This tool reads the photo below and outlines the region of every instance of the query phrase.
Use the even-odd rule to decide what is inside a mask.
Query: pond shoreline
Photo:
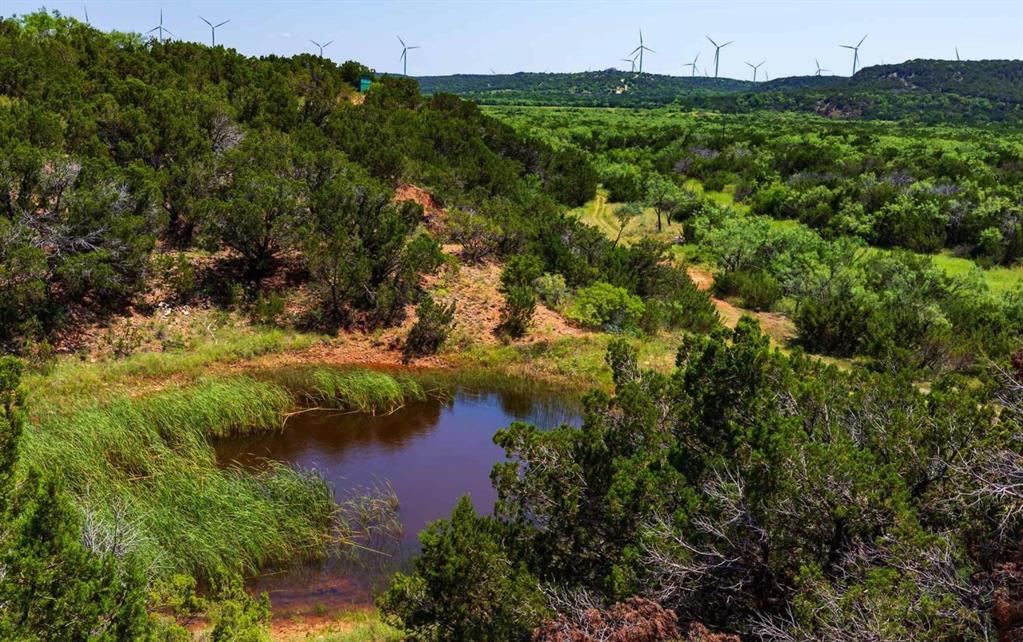
[[[338,552],[341,557],[284,568],[250,578],[248,586],[252,594],[269,593],[275,617],[372,606],[373,599],[395,571],[406,569],[418,548],[417,534],[431,521],[448,516],[460,496],[470,495],[479,513],[490,513],[496,498],[488,476],[494,463],[503,460],[503,452],[491,441],[495,432],[515,421],[525,421],[546,429],[565,424],[580,425],[580,403],[528,382],[507,382],[501,387],[449,383],[446,390],[434,387],[434,394],[408,402],[384,414],[318,411],[291,415],[282,430],[230,436],[214,441],[220,466],[258,472],[276,464],[313,472],[327,480],[344,512],[380,494],[382,502],[388,503],[387,493],[392,493],[396,524],[385,523],[366,540],[360,540]],[[423,377],[423,388],[441,385],[437,380]]]

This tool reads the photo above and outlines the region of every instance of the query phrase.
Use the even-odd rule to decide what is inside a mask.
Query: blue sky
[[[308,39],[335,42],[324,52],[335,60],[356,59],[382,72],[400,72],[398,36],[423,48],[410,52],[409,75],[530,71],[575,71],[624,65],[618,61],[636,46],[640,27],[647,45],[657,52],[646,57],[644,70],[660,73],[683,74],[682,65],[699,52],[699,65],[712,71],[713,49],[704,36],[736,42],[722,51],[721,76],[748,78],[750,70],[742,63],[767,61],[763,68],[772,77],[813,73],[815,56],[835,74],[849,74],[853,55],[837,44],[854,43],[869,32],[861,50],[861,65],[917,58],[953,58],[956,45],[964,59],[1023,58],[1023,0],[943,0],[643,2],[536,1],[480,2],[376,2],[308,1],[282,2],[219,0],[168,2],[92,0],[85,3],[94,27],[144,32],[156,24],[162,6],[165,25],[180,39],[209,42],[209,28],[197,18],[198,13],[213,21],[232,20],[218,31],[218,42],[247,54],[290,54],[314,50]],[[0,13],[7,16],[39,9],[41,2],[0,0]],[[82,18],[83,2],[47,2],[45,7]]]

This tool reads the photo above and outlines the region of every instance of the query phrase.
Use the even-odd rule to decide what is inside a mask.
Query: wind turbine
[[[749,62],[745,62],[746,65],[750,67],[753,71],[753,81],[755,84],[758,70],[763,64],[767,61],[765,60],[758,64],[756,66]]]
[[[403,49],[401,55],[399,59],[403,64],[403,75],[407,76],[407,51],[420,48],[419,46],[407,46],[405,42],[401,38],[396,36],[399,41],[402,45]]]
[[[652,50],[644,45],[643,40],[642,31],[639,29],[639,45],[630,54],[634,56],[638,54],[639,66],[637,71],[641,74],[643,70],[643,60],[644,52],[648,51],[651,53],[656,53]]]
[[[816,71],[815,76],[819,77],[822,76],[822,72],[826,72],[831,70],[825,69],[821,67],[817,58],[815,58],[816,67],[817,67]]]
[[[715,72],[714,78],[718,78],[718,73],[720,54],[720,50],[725,47],[734,42],[735,41],[730,41],[725,43],[719,46],[710,36],[706,36],[715,48],[714,60]]]
[[[622,58],[621,61],[630,63],[630,72],[635,72],[636,58],[632,57],[634,58]]]
[[[957,45],[955,48],[956,60],[957,62],[961,62],[960,54],[959,53]]]
[[[699,51],[696,56],[692,61],[692,62],[684,64],[683,67],[691,67],[692,77],[695,77],[697,73],[697,61],[699,57]]]
[[[856,46],[848,45],[840,45],[840,47],[850,49],[854,51],[853,66],[853,76],[856,73],[858,65],[859,60],[858,55],[858,51],[863,42],[867,36],[866,34],[859,42]]]
[[[211,27],[211,40],[212,46],[216,47],[215,33],[216,29],[230,22],[230,19],[226,20],[215,25],[210,22],[200,15],[200,19]]]
[[[90,26],[91,26],[91,24],[88,12],[87,6],[83,4],[83,8],[85,19],[86,24]]]
[[[167,29],[163,27],[163,18],[162,7],[160,10],[160,19],[159,24],[145,33],[149,34],[157,30],[159,38],[159,42],[164,42],[164,32],[169,33],[173,38],[174,34]]]
[[[318,47],[319,51],[319,57],[322,58],[323,56],[323,49],[327,47],[334,42],[331,40],[323,44],[321,44],[311,39],[310,40],[311,43]]]

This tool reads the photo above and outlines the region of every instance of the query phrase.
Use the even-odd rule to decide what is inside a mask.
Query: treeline
[[[1023,371],[991,371],[979,381],[942,377],[924,394],[908,376],[839,370],[812,359],[773,350],[752,319],[744,318],[734,330],[684,340],[671,375],[641,370],[626,343],[613,342],[606,356],[614,374],[615,394],[592,393],[587,399],[584,425],[546,431],[517,422],[494,437],[510,459],[491,472],[498,497],[493,516],[477,517],[467,499],[420,535],[423,551],[409,573],[398,576],[380,602],[382,609],[419,638],[441,640],[736,639],[681,634],[677,622],[696,622],[750,639],[786,642],[828,640],[982,640],[1008,635],[1020,624],[1018,554],[1021,496],[1012,486],[1023,470],[1018,441]]]
[[[521,73],[505,75],[458,75],[419,78],[425,93],[450,92],[483,104],[607,107],[660,107],[669,105],[728,113],[751,113],[758,110],[810,112],[843,119],[901,120],[937,124],[948,122],[973,123],[998,122],[1018,123],[1023,115],[1023,62],[1008,60],[971,61],[914,60],[895,65],[883,65],[865,68],[852,77],[826,76],[797,76],[756,83],[735,79],[661,75],[612,69],[590,72],[560,73]]]
[[[119,308],[157,278],[183,298],[199,293],[217,300],[258,297],[262,283],[285,268],[310,284],[320,303],[307,322],[385,324],[399,320],[407,304],[418,299],[417,274],[437,268],[439,244],[423,232],[419,206],[391,202],[395,186],[407,182],[421,185],[455,208],[475,211],[489,207],[500,210],[493,224],[512,231],[500,250],[510,253],[540,232],[539,225],[558,225],[561,203],[580,203],[592,194],[596,178],[582,154],[572,149],[557,149],[523,136],[450,94],[423,98],[412,80],[380,77],[364,97],[354,91],[360,77],[374,74],[355,61],[338,65],[315,56],[247,58],[231,50],[175,41],[160,42],[129,34],[104,34],[72,19],[42,12],[0,22],[0,342],[11,351],[66,324],[71,314],[100,315]],[[180,255],[164,256],[168,249],[220,252],[223,268],[201,276]]]

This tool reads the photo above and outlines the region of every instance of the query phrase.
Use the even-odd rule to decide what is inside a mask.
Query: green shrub
[[[808,299],[802,302],[794,319],[801,341],[809,350],[839,356],[853,356],[860,348],[868,336],[868,312],[850,291],[838,293],[830,292],[818,299]]]
[[[406,363],[412,358],[435,354],[447,337],[454,317],[455,307],[454,302],[446,306],[437,304],[432,297],[426,294],[417,307],[417,321],[410,330],[403,346],[403,359]]]
[[[536,296],[530,288],[521,286],[514,286],[504,292],[505,301],[501,314],[501,319],[496,333],[513,338],[519,338],[525,335],[532,321],[536,304]]]
[[[196,271],[185,255],[181,254],[162,253],[152,256],[150,267],[157,281],[180,301],[187,301],[195,294],[197,279]]]
[[[477,263],[497,252],[502,234],[501,227],[497,222],[475,213],[459,209],[451,212],[448,222],[449,237],[452,241],[461,245],[461,256],[467,263]]]
[[[536,279],[543,275],[543,263],[537,256],[529,254],[523,254],[510,257],[502,270],[500,277],[500,289],[505,292],[514,287],[520,287],[531,288]]]
[[[533,280],[533,289],[541,300],[549,307],[555,309],[559,308],[565,301],[568,297],[569,293],[564,277],[560,274],[545,273]]]
[[[585,326],[612,332],[618,332],[636,328],[644,312],[645,307],[643,302],[639,297],[630,294],[626,289],[603,282],[598,282],[579,291],[568,313],[569,317]]]
[[[284,313],[285,307],[285,302],[283,296],[275,292],[264,294],[260,293],[254,302],[250,313],[252,318],[256,323],[269,326],[276,325],[278,321]]]
[[[449,518],[433,522],[419,536],[423,551],[415,558],[411,574],[398,573],[377,603],[382,611],[401,627],[413,633],[414,639],[445,641],[473,640],[483,642],[527,639],[529,633],[546,615],[537,581],[523,565],[512,564],[503,548],[506,537],[501,523],[496,520],[477,516],[470,500],[463,496]]]
[[[977,252],[991,263],[999,263],[1004,259],[1005,251],[1004,236],[998,228],[987,228],[979,234]]]
[[[714,292],[720,296],[738,296],[741,300],[741,306],[753,310],[769,310],[783,295],[782,287],[776,279],[765,271],[744,271],[724,272],[716,277],[714,283]]]

